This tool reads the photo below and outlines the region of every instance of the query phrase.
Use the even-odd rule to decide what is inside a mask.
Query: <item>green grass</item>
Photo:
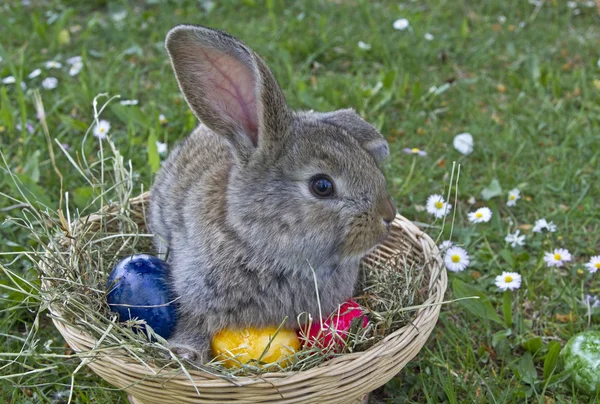
[[[168,143],[170,149],[197,124],[178,89],[162,44],[167,30],[182,22],[217,27],[238,36],[265,58],[294,108],[323,111],[352,106],[380,129],[390,142],[393,153],[386,166],[390,191],[403,215],[418,222],[431,223],[433,218],[420,209],[430,194],[445,192],[454,160],[461,165],[453,240],[466,248],[473,262],[465,272],[450,275],[449,297],[480,292],[487,299],[444,305],[437,328],[420,355],[372,399],[387,402],[519,402],[591,402],[555,371],[550,377],[552,349],[580,331],[600,328],[600,312],[591,313],[581,302],[585,294],[600,294],[598,277],[581,270],[590,256],[600,254],[599,166],[600,122],[600,19],[595,10],[580,2],[578,16],[561,1],[547,1],[539,9],[523,0],[474,2],[458,1],[401,2],[335,1],[215,1],[209,12],[209,2],[184,1],[88,2],[33,1],[35,7],[8,0],[0,5],[3,23],[0,32],[0,78],[12,75],[34,89],[49,75],[59,78],[56,90],[41,90],[52,138],[70,145],[75,159],[82,147],[91,162],[97,161],[98,142],[90,136],[82,146],[83,135],[93,119],[92,99],[99,93],[120,94],[123,99],[139,99],[139,105],[124,107],[114,101],[102,116],[113,124],[110,133],[123,155],[132,160],[140,190],[149,188],[156,165],[153,138]],[[0,352],[19,352],[30,327],[39,327],[38,341],[27,341],[25,366],[0,367],[0,400],[4,402],[64,402],[78,359],[54,361],[39,354],[64,354],[68,349],[45,315],[35,321],[34,303],[5,288],[0,305]],[[0,148],[8,166],[40,201],[57,208],[60,182],[52,167],[47,141],[35,116],[32,92],[22,92],[17,84],[0,85]],[[23,252],[36,247],[22,227],[8,221],[0,225],[0,251],[4,265],[36,283],[35,274]],[[125,397],[85,369],[75,374],[77,402],[125,402]],[[64,176],[63,191],[69,191],[71,210],[84,207],[93,191],[52,142],[58,168]],[[555,222],[559,231],[547,237],[528,233],[525,248],[510,249],[504,243],[506,233],[543,217]],[[494,278],[504,270],[522,273],[523,287],[512,295],[512,326],[507,327],[502,293],[494,285]],[[563,246],[573,254],[574,262],[562,269],[548,269],[541,260],[544,251]],[[70,78],[67,67],[48,71],[42,65],[53,58],[62,61],[82,54],[85,66],[79,75]],[[465,158],[451,146],[454,135],[469,131],[475,138],[475,151]],[[466,214],[479,206],[489,206],[495,214],[489,223],[470,225]],[[17,202],[7,197],[0,198],[0,221],[22,214]],[[51,371],[2,380],[7,371],[29,372],[40,362],[58,366]],[[11,179],[3,169],[0,173],[0,192],[20,199]],[[496,178],[503,193],[485,202],[480,193]],[[518,186],[524,196],[513,209],[506,206],[506,192]],[[404,147],[420,147],[428,151],[428,157],[413,157],[401,152]],[[411,22],[408,31],[393,30],[392,21],[403,17]],[[35,126],[34,134],[15,128],[28,122]],[[27,75],[39,66],[44,73],[30,80]],[[372,45],[369,51],[358,49],[358,40]],[[169,120],[165,126],[157,121],[161,112]],[[427,31],[435,36],[431,42],[422,38]],[[113,19],[121,11],[128,12],[123,20]],[[472,195],[478,201],[474,208],[467,202]],[[443,236],[450,237],[449,218]],[[7,357],[2,357],[0,366],[8,366]],[[0,286],[10,282],[0,277]]]

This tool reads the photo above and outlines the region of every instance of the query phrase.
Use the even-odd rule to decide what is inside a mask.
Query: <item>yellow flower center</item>
[[[412,147],[411,152],[415,154],[420,152],[420,149],[418,148],[413,148]]]
[[[435,207],[438,209],[442,209],[443,207],[443,203],[442,201],[439,201],[435,202]]]
[[[459,263],[460,261],[460,256],[456,254],[451,256],[451,259],[453,263]]]
[[[511,200],[515,200],[515,195],[510,195],[509,198]]]
[[[556,253],[554,255],[554,259],[557,260],[561,260],[561,258],[562,258],[560,254]]]
[[[103,133],[105,130],[104,128],[99,128],[99,132]]]
[[[600,269],[600,262],[599,262],[595,264],[595,267],[598,269]]]
[[[512,282],[513,280],[513,279],[510,275],[506,275],[505,278],[505,282],[508,283]]]
[[[483,216],[484,215],[480,212],[476,212],[475,216],[478,218],[482,218]]]

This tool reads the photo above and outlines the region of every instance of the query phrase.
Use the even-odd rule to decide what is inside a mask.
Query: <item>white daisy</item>
[[[544,252],[544,260],[547,264],[550,267],[554,266],[558,267],[562,267],[565,263],[571,261],[572,257],[568,250],[564,249],[556,249],[552,252]]]
[[[473,149],[473,144],[474,144],[472,135],[469,133],[462,133],[455,136],[453,140],[453,145],[455,149],[464,155],[468,155],[472,153]]]
[[[158,141],[156,141],[157,150],[159,154],[163,154],[167,152],[167,145],[166,143],[162,143]]]
[[[545,218],[543,218],[536,221],[532,230],[532,231],[537,233],[541,233],[545,231],[550,232],[556,232],[556,225],[552,222],[547,222]]]
[[[1,55],[0,57],[0,62],[4,61],[3,60],[3,58]]]
[[[516,230],[516,232],[512,234],[508,234],[505,238],[505,241],[513,247],[513,248],[517,246],[522,246],[524,245],[525,235],[520,235],[520,230]]]
[[[100,120],[93,130],[93,135],[99,139],[103,140],[107,138],[107,134],[109,131],[111,127],[110,122],[109,122],[105,120]]]
[[[446,267],[449,271],[456,272],[460,272],[464,270],[469,264],[470,260],[467,251],[460,247],[454,246],[448,249],[445,253],[444,260]]]
[[[573,9],[575,9],[577,6],[577,2],[573,1],[568,1],[567,3],[567,7]]]
[[[3,77],[2,82],[4,84],[12,84],[16,82],[16,80],[14,76],[8,76],[4,78]]]
[[[159,115],[158,119],[160,124],[163,125],[167,123],[168,121],[165,116],[164,114],[159,114]]]
[[[42,87],[45,89],[49,90],[54,89],[57,87],[58,81],[56,78],[52,77],[46,77],[42,82]]]
[[[498,18],[498,22],[501,24],[502,24],[506,23],[507,19],[504,15],[500,15]]]
[[[125,106],[136,105],[138,104],[138,100],[137,99],[133,99],[131,100],[124,100],[120,101],[120,104]]]
[[[430,33],[425,33],[424,35],[424,39],[428,41],[432,41],[434,38],[434,36]]]
[[[437,218],[441,218],[448,214],[452,207],[452,204],[446,203],[442,195],[435,194],[428,197],[426,205],[427,212],[433,215]]]
[[[597,62],[597,65],[599,69],[600,67],[600,57]]]
[[[77,62],[72,64],[69,70],[69,75],[72,76],[79,74],[83,67],[83,63],[81,62]]]
[[[521,285],[522,278],[519,273],[511,272],[504,272],[495,278],[495,283],[498,288],[504,291],[508,290],[512,290],[519,289]]]
[[[470,212],[468,215],[469,220],[473,223],[478,223],[489,222],[492,216],[492,211],[487,207],[483,207],[478,209],[474,212]]]
[[[29,80],[39,76],[41,73],[42,72],[41,69],[38,68],[34,70],[28,75]]]
[[[511,190],[510,190],[508,194],[507,206],[515,206],[518,199],[520,199],[520,190],[516,188]]]
[[[127,13],[128,14],[126,10],[121,10],[117,12],[116,12],[111,15],[111,17],[115,22],[119,22],[123,20],[127,17]]]
[[[586,306],[590,306],[591,308],[595,308],[600,307],[600,298],[599,300],[598,296],[592,296],[588,294],[585,295],[584,303]]]
[[[393,24],[393,28],[397,30],[406,30],[409,26],[410,24],[408,20],[404,18],[403,18],[396,20]]]
[[[441,252],[443,252],[447,250],[455,244],[453,242],[449,240],[446,240],[442,242],[438,247]]]
[[[66,62],[70,65],[74,65],[80,63],[82,63],[82,57],[80,56],[74,56],[69,58],[68,58]]]
[[[584,264],[590,273],[594,273],[598,271],[600,268],[600,255],[596,256],[593,256],[588,263]]]
[[[362,41],[359,41],[358,44],[358,48],[362,50],[369,50],[371,49],[371,45]]]
[[[62,68],[62,64],[60,62],[54,61],[49,61],[45,63],[45,68],[48,69],[58,69]]]
[[[25,82],[22,81],[20,82],[20,86],[24,92],[25,91],[27,90],[27,86]]]

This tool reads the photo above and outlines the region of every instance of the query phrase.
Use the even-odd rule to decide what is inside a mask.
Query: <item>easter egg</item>
[[[145,320],[157,334],[164,338],[168,339],[174,329],[176,320],[176,310],[172,295],[169,290],[167,278],[168,268],[165,262],[155,257],[144,254],[129,256],[116,264],[107,281],[107,301],[112,311],[118,313],[120,321],[125,321],[136,318]]]
[[[250,327],[242,329],[225,329],[218,332],[212,339],[212,350],[213,354],[219,361],[223,361],[223,365],[229,368],[238,367],[242,364],[246,364],[252,360],[260,360],[260,362],[267,364],[277,363],[281,366],[284,367],[290,364],[292,359],[288,358],[300,349],[300,343],[294,330],[284,329],[280,329],[277,333],[277,327],[269,327],[260,329]],[[265,351],[270,342],[269,350]]]
[[[318,347],[321,349],[329,348],[327,349],[339,350],[343,347],[353,322],[362,317],[362,327],[364,328],[368,325],[368,320],[362,307],[352,300],[348,300],[339,306],[339,310],[335,312],[328,318],[321,321],[314,321],[307,330],[299,330],[300,338],[305,348]]]
[[[600,389],[600,331],[586,331],[573,336],[565,345],[561,352],[561,356],[566,370],[571,371],[571,377],[576,387],[582,391],[590,395],[595,395]]]

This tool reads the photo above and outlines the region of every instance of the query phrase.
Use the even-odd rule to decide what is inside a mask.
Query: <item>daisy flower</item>
[[[52,77],[46,77],[42,82],[42,87],[45,89],[49,90],[54,89],[57,87],[58,81],[56,78]]]
[[[396,20],[393,24],[393,28],[397,30],[406,30],[409,26],[410,25],[408,20],[404,18],[403,18]]]
[[[517,246],[522,246],[524,245],[525,235],[520,235],[520,230],[516,230],[516,232],[512,234],[508,234],[505,238],[505,241],[513,247],[513,248]]]
[[[489,222],[492,216],[492,211],[487,207],[483,207],[478,209],[474,212],[470,212],[468,215],[469,220],[473,223],[478,223]]]
[[[427,152],[418,148],[404,148],[403,151],[408,154],[412,154],[422,156],[426,156],[427,154]]]
[[[432,41],[434,38],[434,36],[433,35],[429,33],[425,33],[424,35],[424,39],[428,41]]]
[[[519,273],[511,272],[504,272],[495,278],[495,283],[498,288],[504,291],[508,290],[512,290],[519,289],[521,285],[522,278]]]
[[[69,70],[69,75],[72,76],[79,74],[83,67],[83,63],[81,62],[77,62],[72,64]]]
[[[68,58],[66,62],[70,65],[74,65],[80,63],[82,63],[82,57],[80,56],[74,56],[69,58]]]
[[[445,240],[438,246],[439,250],[443,252],[447,250],[455,244],[453,242],[449,240]]]
[[[58,69],[62,68],[62,64],[60,62],[54,61],[49,61],[45,63],[45,68],[48,69]]]
[[[508,195],[507,206],[515,206],[518,199],[520,199],[520,190],[516,188],[511,190],[510,190]]]
[[[437,218],[441,218],[448,214],[452,207],[452,205],[445,202],[442,195],[434,194],[429,197],[426,203],[426,208],[427,212],[433,215]]]
[[[534,232],[541,233],[545,231],[550,232],[556,232],[556,225],[552,222],[547,222],[545,218],[543,218],[536,221],[532,230]]]
[[[0,57],[0,62],[4,61],[3,60],[3,58],[1,55]]]
[[[455,136],[453,140],[453,145],[455,149],[464,155],[468,155],[472,153],[473,149],[473,144],[474,144],[472,135],[469,133],[462,133]]]
[[[158,141],[156,141],[157,150],[159,154],[163,154],[167,152],[167,145],[166,143],[162,143]]]
[[[159,115],[158,119],[160,124],[163,125],[167,123],[168,121],[165,116],[164,114],[159,114]]]
[[[38,68],[34,70],[28,75],[29,80],[39,76],[41,73],[42,72],[41,69]]]
[[[136,105],[138,104],[138,100],[137,99],[133,99],[131,100],[124,100],[120,101],[120,104],[125,106]]]
[[[27,90],[27,86],[25,82],[22,81],[20,82],[20,86],[24,92],[25,91]]]
[[[470,260],[467,251],[460,247],[454,246],[448,249],[445,254],[444,258],[444,262],[448,270],[454,272],[460,272],[464,270],[469,264]]]
[[[552,252],[544,252],[544,260],[547,264],[550,267],[554,266],[558,267],[562,267],[565,263],[571,261],[572,257],[568,250],[564,249],[556,249]]]
[[[109,122],[105,120],[100,120],[94,128],[93,131],[93,135],[99,139],[102,140],[107,138],[107,134],[109,131],[111,127],[110,122]]]
[[[573,9],[575,9],[577,6],[577,2],[573,1],[568,1],[567,3],[567,7]]]
[[[359,41],[358,44],[358,48],[362,50],[369,50],[371,49],[371,45],[362,41]]]
[[[14,76],[8,76],[4,78],[3,77],[2,82],[4,84],[12,84],[16,82],[16,80]]]
[[[596,296],[592,296],[588,294],[585,295],[584,303],[586,306],[590,306],[591,308],[595,308],[600,307],[600,299]]]
[[[585,264],[586,267],[590,273],[594,273],[598,271],[600,268],[600,255],[596,256],[593,256],[587,264]]]

